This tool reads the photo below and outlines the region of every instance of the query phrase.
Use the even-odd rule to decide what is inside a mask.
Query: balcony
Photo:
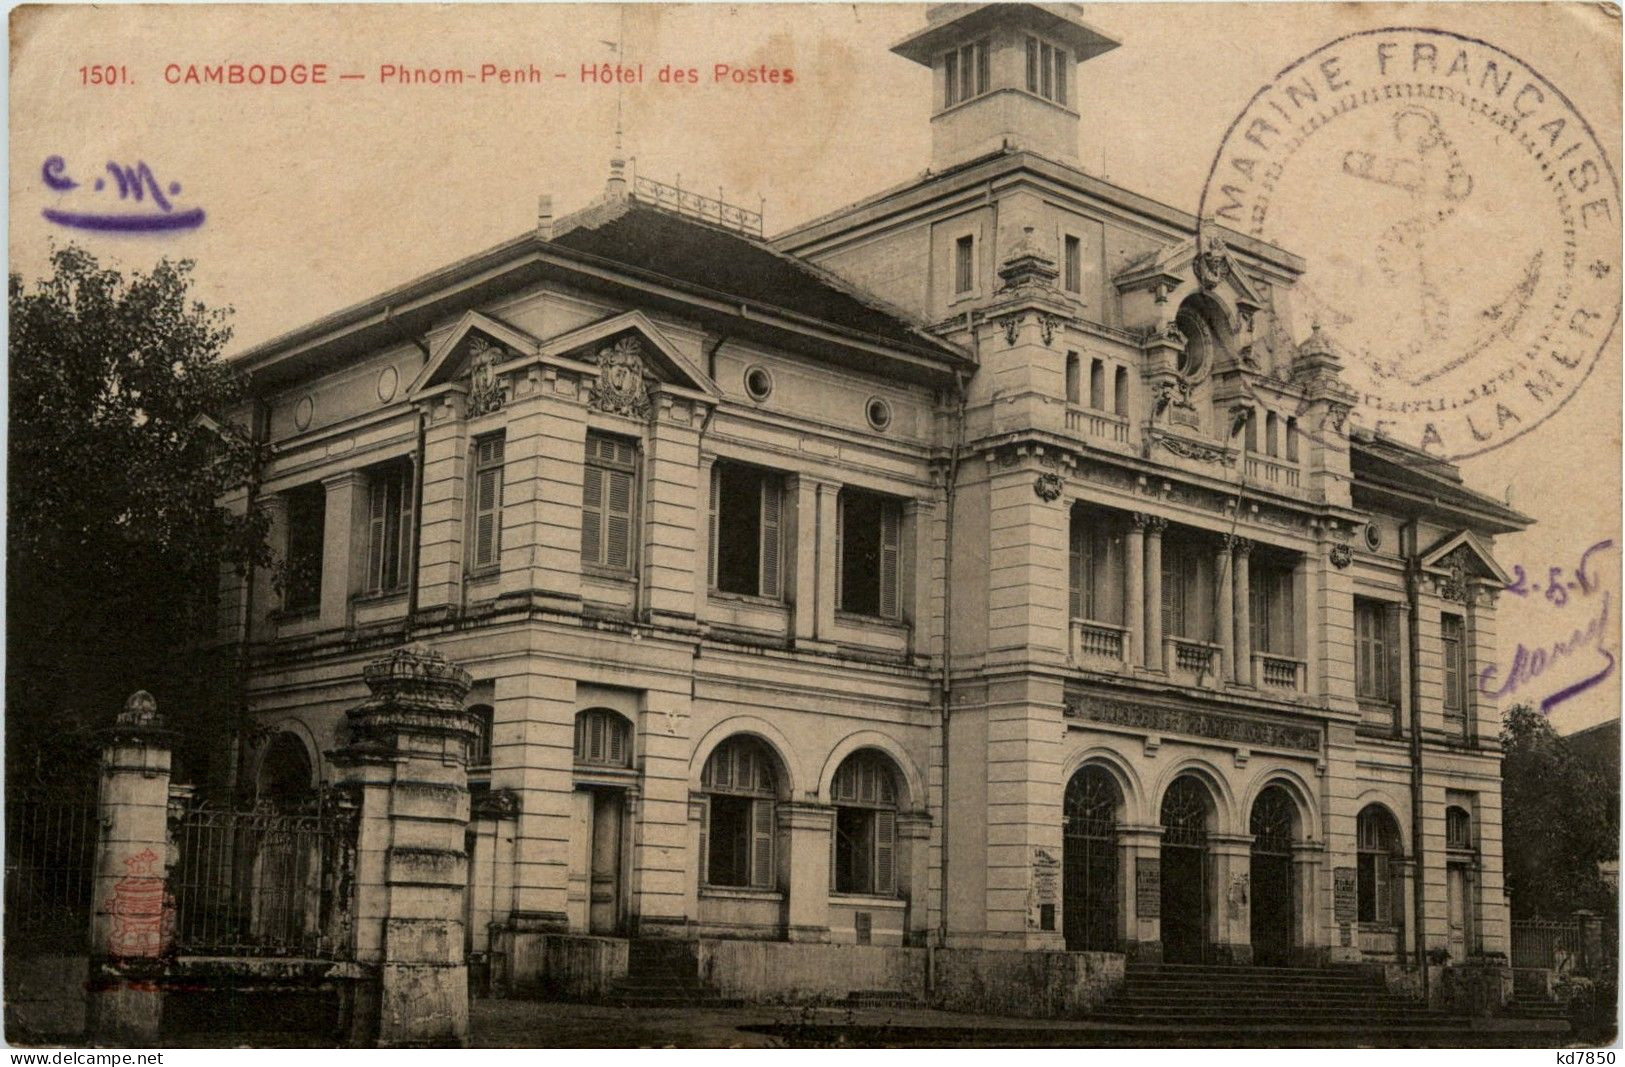
[[[1128,668],[1128,644],[1126,628],[1113,624],[1073,618],[1071,626],[1072,636],[1071,645],[1073,661],[1077,666],[1101,670],[1122,671]]]
[[[1246,475],[1249,483],[1277,489],[1297,489],[1300,485],[1300,473],[1296,464],[1279,462],[1262,456],[1248,455],[1246,465]]]
[[[1066,413],[1066,426],[1068,431],[1098,443],[1123,445],[1129,443],[1128,418],[1100,410],[1076,406],[1069,406]]]
[[[1300,693],[1305,691],[1307,686],[1307,661],[1266,652],[1253,652],[1251,658],[1251,676],[1253,686],[1262,691],[1277,691],[1285,693]]]
[[[1163,639],[1163,661],[1171,679],[1186,684],[1215,688],[1219,685],[1221,649],[1217,643],[1166,635]]]

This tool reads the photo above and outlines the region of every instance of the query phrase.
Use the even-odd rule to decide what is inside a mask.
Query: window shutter
[[[477,475],[476,496],[476,533],[475,562],[478,567],[496,563],[499,549],[499,533],[497,529],[500,468],[481,470]]]
[[[415,493],[415,468],[409,465],[402,468],[399,475],[400,494],[400,518],[396,534],[399,540],[396,557],[398,561],[394,583],[397,588],[407,583],[415,563],[412,553],[415,525],[414,497]]]
[[[1163,631],[1166,636],[1185,636],[1182,614],[1183,596],[1181,585],[1183,574],[1180,558],[1176,555],[1164,554],[1162,562],[1162,599]]]
[[[879,597],[880,615],[885,618],[897,618],[899,614],[899,564],[901,532],[900,528],[901,508],[894,502],[886,502],[880,510],[880,526]]]
[[[1442,618],[1443,663],[1444,669],[1444,707],[1448,710],[1459,712],[1462,710],[1461,692],[1461,633],[1459,623],[1454,617],[1446,616]]]
[[[607,566],[625,569],[631,566],[630,550],[631,546],[634,478],[631,474],[623,471],[607,471],[606,475],[607,481],[607,500],[605,510],[605,562]]]
[[[374,479],[369,488],[368,555],[367,588],[373,591],[383,590],[385,582],[385,568],[387,481],[385,476]]]
[[[893,895],[896,891],[895,863],[896,847],[895,834],[896,830],[895,813],[890,811],[877,811],[875,815],[875,879],[874,892],[878,895]]]
[[[1108,530],[1099,530],[1092,538],[1089,563],[1089,617],[1097,621],[1120,624],[1122,620],[1121,611],[1122,539]],[[1118,595],[1111,595],[1114,589]]]
[[[767,799],[756,799],[752,804],[753,820],[752,867],[752,886],[771,888],[774,884],[774,801]]]
[[[1075,516],[1072,521],[1069,557],[1069,604],[1071,618],[1085,618],[1085,607],[1086,603],[1085,586],[1086,579],[1085,566],[1087,536],[1081,519]]]
[[[585,563],[603,563],[602,542],[603,514],[603,488],[604,470],[590,464],[584,468],[583,484],[582,539],[582,558]]]
[[[699,824],[698,859],[698,880],[700,885],[706,885],[710,881],[708,868],[709,848],[709,797],[702,797],[699,802],[699,809],[700,813]]]
[[[1400,669],[1397,617],[1398,613],[1396,608],[1384,607],[1381,621],[1387,661],[1382,698],[1392,701],[1399,701]]]
[[[623,722],[618,719],[608,719],[607,725],[608,755],[609,761],[617,766],[622,766],[628,763],[626,751],[627,730]]]
[[[760,534],[760,570],[759,593],[763,597],[779,598],[780,594],[782,503],[781,485],[774,479],[765,477],[760,481],[761,511]]]
[[[716,589],[718,580],[717,576],[719,543],[719,513],[721,470],[714,464],[710,471],[709,504],[708,580],[710,589]]]

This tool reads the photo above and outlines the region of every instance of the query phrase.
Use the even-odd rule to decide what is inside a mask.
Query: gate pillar
[[[363,674],[372,696],[348,712],[351,743],[331,755],[345,786],[355,794],[359,809],[353,903],[355,960],[376,972],[376,981],[362,985],[350,1005],[349,1041],[379,1047],[467,1045],[468,1033],[468,984],[464,926],[467,865],[465,834],[469,819],[467,757],[477,726],[463,704],[472,676],[443,657],[423,646],[410,646],[367,665]]]
[[[1251,928],[1251,835],[1230,835],[1210,834],[1208,838],[1213,872],[1213,916],[1210,927],[1213,939],[1212,954],[1219,963],[1252,963]]]
[[[99,814],[101,827],[96,853],[90,938],[91,979],[87,984],[87,1021],[90,1034],[98,1041],[138,1047],[157,1043],[164,997],[160,989],[164,956],[173,939],[174,905],[166,890],[168,847],[168,814],[173,733],[165,728],[154,698],[143,690],[129,697],[114,726],[105,731],[100,764]]]

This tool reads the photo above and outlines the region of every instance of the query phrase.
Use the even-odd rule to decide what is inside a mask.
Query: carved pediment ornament
[[[1220,235],[1209,233],[1204,235],[1193,261],[1194,272],[1202,287],[1209,290],[1216,288],[1229,272],[1230,266],[1227,248]]]
[[[484,338],[475,336],[469,343],[470,363],[466,414],[471,418],[500,410],[505,402],[505,397],[502,384],[495,371],[496,365],[510,356],[505,349],[488,341]]]
[[[590,387],[589,400],[593,407],[606,412],[641,418],[647,418],[651,409],[647,369],[639,339],[635,337],[624,337],[613,345],[602,348],[588,360],[599,366],[599,380]]]
[[[1467,564],[1467,551],[1464,546],[1451,552],[1444,561],[1448,569],[1448,575],[1438,580],[1436,584],[1438,595],[1444,599],[1463,604],[1468,602],[1470,591],[1470,577]]]

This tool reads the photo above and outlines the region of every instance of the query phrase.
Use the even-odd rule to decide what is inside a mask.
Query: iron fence
[[[1584,946],[1579,922],[1574,920],[1548,920],[1530,919],[1511,922],[1511,960],[1513,968],[1531,968],[1556,969],[1557,952],[1561,949],[1577,971],[1584,969]]]
[[[296,957],[326,959],[346,958],[350,948],[348,907],[354,855],[354,808],[328,801],[291,809],[265,803],[244,809],[200,803],[184,811],[172,831],[179,856],[169,881],[176,907],[175,940],[178,952],[195,955]]]
[[[100,826],[94,793],[89,791],[80,797],[36,796],[24,792],[8,796],[6,804],[5,845],[4,930],[7,950],[45,948],[61,952],[82,951],[87,943],[93,901],[95,858]]]

